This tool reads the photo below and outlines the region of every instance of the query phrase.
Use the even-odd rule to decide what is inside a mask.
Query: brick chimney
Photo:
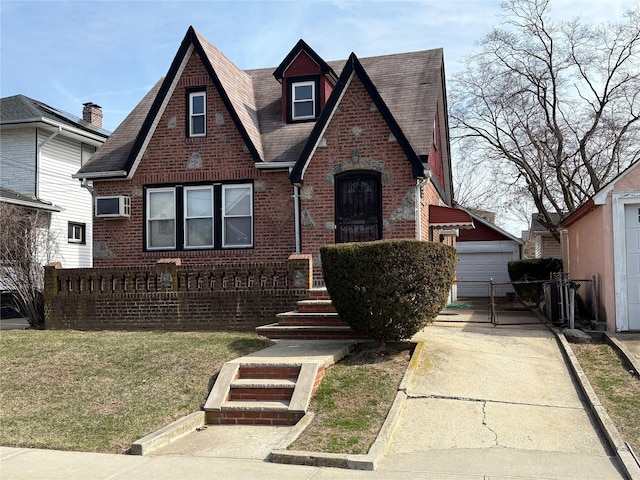
[[[103,117],[102,108],[98,105],[91,102],[83,103],[83,119],[92,125],[98,128],[102,128],[102,121]]]

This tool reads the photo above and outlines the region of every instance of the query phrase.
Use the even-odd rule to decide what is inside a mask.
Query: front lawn
[[[572,348],[576,355],[583,370],[587,376],[592,386],[623,439],[630,444],[636,454],[640,454],[640,380],[629,371],[628,366],[623,364],[620,358],[608,344],[572,344]]]
[[[206,399],[212,378],[226,361],[269,346],[269,340],[247,333],[220,333],[98,332],[17,330],[0,332],[0,445],[20,447],[120,453],[126,451],[134,441],[185,415],[199,410]]]
[[[316,414],[313,421],[288,449],[295,450],[350,454],[366,454],[376,438],[394,401],[400,383],[406,371],[414,345],[408,342],[389,343],[384,353],[361,351],[369,346],[360,344],[352,354],[328,369],[308,409]]]

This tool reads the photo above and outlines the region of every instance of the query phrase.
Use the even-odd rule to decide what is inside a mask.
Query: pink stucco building
[[[569,272],[571,278],[590,278],[595,275],[597,287],[597,302],[600,319],[605,320],[607,331],[640,331],[640,162],[635,162],[572,214],[563,221],[562,247],[565,270]],[[587,298],[589,304],[595,299]],[[588,297],[590,292],[583,292]]]

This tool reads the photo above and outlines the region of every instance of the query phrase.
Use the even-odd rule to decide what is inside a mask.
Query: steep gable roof
[[[263,161],[263,155],[256,108],[251,77],[236,66],[214,46],[207,41],[191,27],[189,27],[166,77],[154,87],[136,108],[137,112],[134,118],[118,137],[120,145],[116,147],[109,146],[102,151],[98,150],[91,160],[74,177],[83,178],[108,177],[108,172],[112,172],[117,176],[131,177],[141,159],[145,149],[152,136],[169,99],[173,93],[177,82],[190,56],[194,52],[199,55],[235,125],[243,139],[255,162]],[[132,142],[133,132],[131,128],[139,125],[139,130]],[[113,150],[117,150],[118,156],[107,158]],[[143,113],[144,117],[142,123],[138,122]]]
[[[255,161],[264,161],[254,94],[252,77],[240,69],[212,44],[190,27],[197,41],[195,45],[197,51],[204,59],[203,61],[235,124],[246,143]]]
[[[282,80],[287,69],[290,66],[300,53],[305,52],[320,68],[323,75],[327,75],[335,81],[338,77],[332,68],[310,47],[309,47],[301,38],[273,73],[273,76],[278,80]]]
[[[143,131],[143,124],[147,120],[151,106],[156,98],[163,83],[164,78],[157,82],[116,129],[108,140],[99,148],[85,165],[81,168],[79,172],[73,175],[74,178],[111,178],[126,177],[128,173],[127,166],[135,144]]]
[[[81,178],[116,178],[131,177],[155,129],[166,103],[189,56],[194,52],[200,56],[258,167],[292,167],[300,160],[314,126],[320,121],[285,124],[282,120],[281,104],[282,88],[280,82],[274,79],[274,68],[240,70],[215,47],[190,27],[181,44],[166,77],[157,83],[107,141],[74,177]],[[442,48],[424,51],[364,58],[355,60],[326,62],[327,67],[340,76],[345,68],[357,72],[360,79],[364,78],[368,88],[395,130],[399,141],[401,137],[415,176],[423,175],[422,163],[428,157],[433,133],[433,121],[436,115],[446,111],[446,106],[437,99],[443,95]],[[291,52],[313,52],[304,42],[299,42]],[[332,98],[339,97],[333,91]]]
[[[424,167],[421,160],[414,150],[385,102],[378,91],[356,55],[352,52],[325,107],[313,129],[302,153],[295,165],[290,176],[292,183],[297,184],[303,181],[304,173],[319,142],[330,121],[339,105],[341,100],[353,78],[357,77],[362,83],[378,109],[410,162],[412,169],[413,177],[425,177]]]

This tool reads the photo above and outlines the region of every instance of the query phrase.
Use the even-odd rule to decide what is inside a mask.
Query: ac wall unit
[[[130,216],[130,197],[126,196],[106,196],[102,197],[96,197],[95,202],[95,207],[96,217],[109,218],[125,218]]]
[[[439,231],[439,234],[443,236],[455,236],[455,237],[459,236],[459,229],[444,229]]]

